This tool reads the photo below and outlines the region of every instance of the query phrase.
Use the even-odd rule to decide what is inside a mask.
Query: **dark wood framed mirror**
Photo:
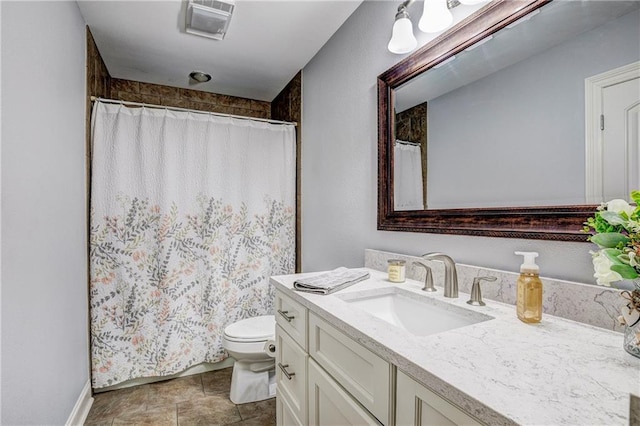
[[[587,235],[581,231],[586,218],[592,215],[597,205],[592,203],[556,203],[529,205],[525,202],[520,205],[441,208],[435,206],[428,209],[398,210],[394,207],[394,147],[396,143],[396,91],[409,81],[431,69],[440,67],[455,56],[488,38],[504,28],[525,20],[528,15],[549,4],[552,0],[534,0],[512,1],[498,0],[490,3],[380,75],[378,81],[378,229],[382,230],[535,239],[570,241],[587,241]],[[521,167],[530,168],[529,173],[545,174],[545,163],[529,164],[524,161]],[[554,152],[546,152],[547,158],[554,157]],[[518,138],[518,133],[512,133],[511,137]]]

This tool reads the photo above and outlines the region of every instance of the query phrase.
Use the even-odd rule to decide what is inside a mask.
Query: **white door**
[[[603,88],[603,107],[601,123],[603,154],[603,196],[605,201],[617,198],[628,200],[631,190],[640,190],[640,161],[639,157],[640,135],[639,131],[640,115],[640,77]]]
[[[630,191],[640,187],[640,61],[585,79],[586,135],[586,203],[596,204],[616,198],[628,200]]]

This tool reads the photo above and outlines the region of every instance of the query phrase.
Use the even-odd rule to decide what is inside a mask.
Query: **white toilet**
[[[223,346],[230,356],[235,359],[230,392],[230,398],[233,403],[240,404],[258,401],[274,397],[276,389],[275,376],[275,318],[272,314],[244,319],[227,326],[224,331],[223,340]]]

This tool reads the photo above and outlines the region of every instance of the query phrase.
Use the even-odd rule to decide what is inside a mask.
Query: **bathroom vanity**
[[[462,291],[459,298],[444,298],[441,286],[436,293],[421,292],[422,282],[409,279],[403,284],[389,283],[386,273],[370,269],[371,278],[331,295],[318,295],[293,291],[293,282],[303,274],[272,277],[271,282],[276,287],[277,391],[277,417],[279,425],[380,424],[384,425],[429,424],[628,424],[630,393],[640,395],[640,361],[622,350],[622,334],[546,314],[540,324],[530,325],[517,320],[514,305],[485,300],[487,306],[471,306],[465,303],[470,296]]]

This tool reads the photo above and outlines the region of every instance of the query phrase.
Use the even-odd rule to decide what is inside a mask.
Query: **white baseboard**
[[[91,407],[94,400],[91,395],[91,388],[90,383],[91,382],[87,381],[66,423],[66,426],[79,426],[83,425],[87,417]]]

